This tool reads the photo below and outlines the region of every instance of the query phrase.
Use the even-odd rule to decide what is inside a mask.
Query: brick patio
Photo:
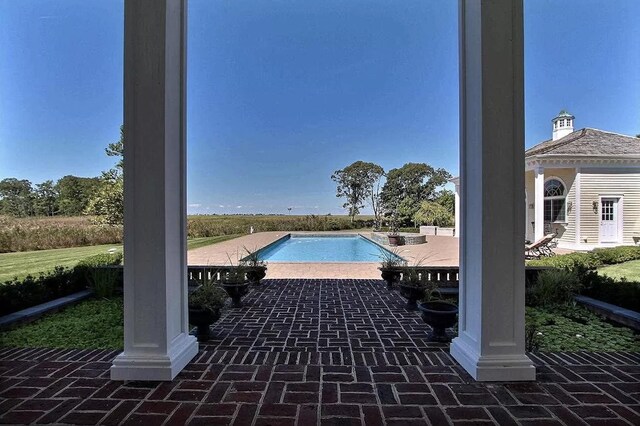
[[[309,425],[318,423],[336,425],[452,424],[457,422],[515,424],[640,424],[640,354],[547,353],[531,355],[538,367],[538,383],[477,384],[452,361],[445,346],[426,343],[427,330],[417,313],[404,310],[404,300],[378,280],[267,280],[265,285],[252,291],[244,308],[230,310],[214,328],[215,339],[202,347],[199,355],[172,383],[125,383],[109,381],[110,362],[118,352],[104,350],[0,349],[0,423],[97,424],[164,424]]]

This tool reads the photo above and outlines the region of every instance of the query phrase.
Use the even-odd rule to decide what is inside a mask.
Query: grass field
[[[104,226],[96,224],[94,218],[85,216],[75,217],[41,217],[19,218],[0,216],[0,253],[19,252],[112,244],[121,244],[123,232],[122,226]],[[246,234],[253,228],[254,232],[273,231],[329,231],[372,228],[373,216],[359,215],[353,223],[347,215],[193,215],[187,217],[187,231],[189,239],[227,235]]]
[[[105,253],[110,249],[122,250],[122,246],[117,244],[112,245],[105,245],[81,247],[58,249],[10,253],[4,253],[0,254],[0,283],[11,279],[15,277],[23,278],[27,275],[37,275],[41,272],[51,271],[55,266],[73,267],[84,258],[98,254]],[[217,243],[238,237],[240,235],[227,235],[222,236],[199,238],[188,240],[188,249],[193,249]]]
[[[640,259],[613,265],[603,267],[598,269],[598,272],[603,275],[606,275],[612,278],[617,279],[621,279],[623,278],[629,281],[633,281],[640,282]]]

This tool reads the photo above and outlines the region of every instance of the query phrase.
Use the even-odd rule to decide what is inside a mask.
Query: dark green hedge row
[[[615,264],[640,259],[640,247],[630,246],[596,249],[590,252],[578,252],[530,261],[526,264],[533,266],[545,266],[570,270],[577,273],[581,286],[580,294],[635,311],[640,311],[640,283],[616,280],[610,277],[598,275],[594,270],[605,265]]]
[[[640,312],[640,282],[622,281],[618,281],[610,277],[600,275],[594,271],[586,271],[581,274],[581,282],[583,287],[581,293],[583,295],[628,309],[638,312]]]
[[[11,280],[0,284],[0,316],[6,315],[24,309],[81,291],[87,288],[89,270],[94,267],[120,264],[122,260],[122,253],[102,254],[90,257],[82,261],[73,268],[56,267],[53,271],[41,274],[37,277],[29,276],[21,280]]]
[[[640,259],[640,247],[634,246],[622,246],[620,247],[595,249],[590,252],[578,252],[535,260],[528,261],[527,264],[533,266],[544,266],[573,269],[580,268],[591,270],[606,265],[615,264]]]

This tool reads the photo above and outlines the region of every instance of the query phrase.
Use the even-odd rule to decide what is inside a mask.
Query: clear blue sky
[[[285,212],[290,205],[295,213],[342,213],[330,173],[357,160],[373,161],[389,170],[410,161],[423,162],[458,173],[458,144],[457,1],[228,1],[189,0],[188,117],[188,185],[189,213]],[[96,176],[114,164],[103,152],[108,143],[117,140],[122,117],[123,3],[111,0],[0,0],[0,177],[26,178],[35,183],[67,175]],[[525,2],[526,142],[528,147],[551,136],[551,118],[564,107],[576,116],[576,128],[591,127],[634,135],[640,132],[640,1],[569,1],[537,0]]]

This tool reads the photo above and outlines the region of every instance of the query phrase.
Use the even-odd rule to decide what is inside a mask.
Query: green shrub
[[[581,279],[584,289],[580,294],[605,302],[638,312],[640,312],[640,282],[618,281],[610,277],[601,275],[594,271],[587,271],[582,275]]]
[[[569,269],[556,269],[552,270],[545,270],[540,272],[534,285],[530,286],[527,290],[527,306],[548,307],[570,304],[573,300],[573,296],[579,291],[580,283],[577,273]]]
[[[76,266],[72,268],[57,267],[53,270],[35,277],[30,275],[21,280],[13,279],[0,284],[0,316],[5,315],[62,297],[66,296],[85,289],[92,280],[91,271],[96,268],[102,266],[119,264],[122,260],[122,253],[110,253],[92,256],[82,261]]]
[[[604,248],[595,249],[590,252],[578,252],[532,260],[527,262],[528,265],[535,266],[546,266],[558,268],[563,268],[576,269],[580,268],[588,270],[592,270],[605,265],[621,263],[633,260],[640,259],[640,247],[628,246],[620,246],[622,247]]]
[[[96,268],[92,268],[89,272],[89,286],[93,291],[95,296],[99,298],[112,298],[116,293],[116,288],[118,285],[119,280],[121,276],[121,270],[113,268],[98,267]]]
[[[118,251],[111,253],[103,253],[87,257],[79,262],[78,263],[78,267],[94,267],[112,265],[118,265],[122,264],[123,256],[123,252]]]
[[[601,263],[606,265],[622,263],[629,261],[640,259],[640,247],[630,246],[621,246],[619,247],[594,249],[593,254],[599,259]]]
[[[580,268],[589,269],[595,269],[600,266],[602,266],[602,262],[598,256],[592,252],[577,252],[568,254],[549,257],[545,257],[540,259],[528,261],[527,264],[531,266],[545,266],[557,268],[572,269]]]
[[[41,274],[37,277],[29,276],[21,280],[11,280],[0,285],[0,315],[5,315],[61,297],[80,291],[86,288],[86,278],[85,271],[81,269],[56,267],[53,271]]]
[[[228,296],[225,290],[224,290],[219,286],[212,283],[205,283],[189,294],[188,304],[190,308],[207,310],[211,312],[218,312],[223,308]]]

